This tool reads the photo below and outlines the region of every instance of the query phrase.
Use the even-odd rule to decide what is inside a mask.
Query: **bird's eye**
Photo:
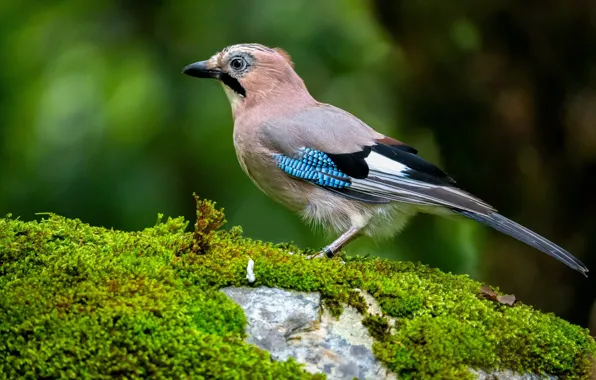
[[[240,58],[236,58],[232,60],[231,59],[230,66],[235,70],[241,70],[245,68],[246,66],[246,61]]]

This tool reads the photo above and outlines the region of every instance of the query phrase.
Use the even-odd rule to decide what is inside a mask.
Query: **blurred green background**
[[[93,224],[133,231],[154,224],[158,213],[194,218],[193,191],[225,208],[230,226],[242,224],[246,236],[276,242],[293,241],[303,247],[320,248],[330,240],[321,231],[311,232],[297,217],[261,194],[241,171],[233,151],[231,111],[223,91],[215,81],[200,81],[181,75],[183,65],[207,58],[227,45],[253,41],[287,50],[314,97],[348,110],[378,130],[418,148],[421,156],[439,164],[464,187],[497,207],[503,213],[564,246],[596,271],[596,29],[596,3],[588,0],[527,2],[454,0],[449,2],[368,0],[145,1],[1,1],[0,5],[0,214],[12,213],[26,220],[37,218],[36,212],[54,212]],[[369,254],[403,260],[415,260],[492,283],[526,302],[596,330],[596,284],[541,253],[469,221],[419,215],[397,239],[377,243],[363,238],[349,247],[350,254]]]

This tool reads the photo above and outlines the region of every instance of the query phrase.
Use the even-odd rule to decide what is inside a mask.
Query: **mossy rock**
[[[198,217],[194,232],[186,232],[187,224],[182,218],[171,219],[139,232],[125,232],[90,226],[79,221],[51,215],[39,222],[24,222],[9,216],[0,220],[0,378],[202,378],[262,378],[279,379],[324,378],[306,372],[293,360],[282,362],[272,361],[268,353],[244,342],[246,320],[240,307],[218,291],[222,286],[247,286],[246,267],[249,257],[255,261],[256,282],[251,285],[320,292],[334,312],[341,313],[341,304],[350,304],[361,310],[366,309],[353,289],[365,290],[377,299],[385,316],[398,318],[396,327],[389,329],[382,317],[369,316],[367,325],[376,340],[374,354],[401,378],[465,378],[473,376],[468,368],[489,370],[510,369],[520,373],[542,373],[567,378],[588,378],[596,346],[588,331],[549,314],[542,313],[520,303],[510,306],[479,297],[481,284],[463,275],[446,274],[419,264],[376,259],[308,260],[296,246],[279,246],[243,238],[239,227],[226,231],[219,229],[224,222],[222,213],[209,202],[198,201]]]

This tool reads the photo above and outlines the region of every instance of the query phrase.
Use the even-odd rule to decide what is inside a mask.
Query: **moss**
[[[366,301],[359,291],[353,291],[349,292],[348,298],[346,303],[354,307],[362,314],[366,314],[368,309],[368,305],[367,305]]]
[[[198,253],[205,252],[209,249],[209,245],[212,237],[216,232],[216,230],[223,226],[226,222],[224,214],[222,210],[218,210],[214,207],[214,203],[210,201],[203,201],[195,194],[193,194],[196,204],[196,217],[195,229],[193,236],[191,249],[193,253]]]
[[[375,339],[382,342],[387,340],[390,335],[390,325],[388,320],[384,317],[377,315],[367,315],[363,318],[362,323],[363,325],[368,328],[370,335]]]
[[[255,262],[256,286],[280,287],[302,291],[320,291],[326,301],[326,305],[338,313],[343,302],[365,310],[364,299],[352,289],[358,288],[367,291],[375,297],[386,315],[399,318],[397,324],[390,334],[381,317],[367,316],[365,322],[377,340],[374,346],[375,354],[402,378],[466,378],[469,366],[487,370],[510,368],[520,372],[546,373],[569,378],[586,378],[596,351],[596,344],[586,330],[520,303],[512,307],[478,297],[481,285],[465,276],[447,274],[416,263],[357,258],[347,259],[344,265],[338,260],[308,260],[296,246],[279,246],[243,238],[240,228],[219,231],[224,215],[208,202],[198,202],[198,217],[194,234],[185,232],[188,223],[181,219],[159,220],[155,226],[139,232],[124,232],[92,227],[79,221],[51,215],[40,222],[25,222],[8,217],[0,221],[0,373],[8,377],[165,377],[249,377],[256,372],[265,378],[312,378],[295,361],[272,362],[268,354],[243,342],[246,321],[241,309],[218,291],[222,286],[247,286],[245,267],[250,256]]]
[[[208,283],[217,276],[215,271],[198,282],[187,274],[200,260],[193,259],[191,236],[183,231],[188,224],[181,219],[171,219],[138,233],[129,233],[91,227],[78,221],[52,215],[40,223],[0,218],[0,363],[0,378],[58,378],[63,376],[75,378],[111,378],[115,377],[150,378],[248,378],[255,372],[266,378],[312,378],[295,361],[273,362],[267,353],[243,342],[246,320],[241,308]],[[227,282],[237,272],[231,271],[223,281]]]
[[[323,301],[324,308],[335,318],[339,318],[343,312],[344,308],[343,309],[343,304],[339,302],[340,301],[336,298],[324,298]]]

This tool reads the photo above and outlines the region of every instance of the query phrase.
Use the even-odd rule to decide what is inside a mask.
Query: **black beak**
[[[239,81],[228,74],[218,69],[209,69],[207,66],[206,61],[199,61],[186,66],[182,72],[187,75],[199,78],[211,78],[219,80],[234,91],[243,97],[246,97],[246,92],[244,88]]]
[[[208,69],[206,65],[206,61],[199,61],[201,62],[196,62],[188,65],[183,69],[182,73],[191,76],[199,78],[207,78],[220,79],[221,71],[217,69]]]

